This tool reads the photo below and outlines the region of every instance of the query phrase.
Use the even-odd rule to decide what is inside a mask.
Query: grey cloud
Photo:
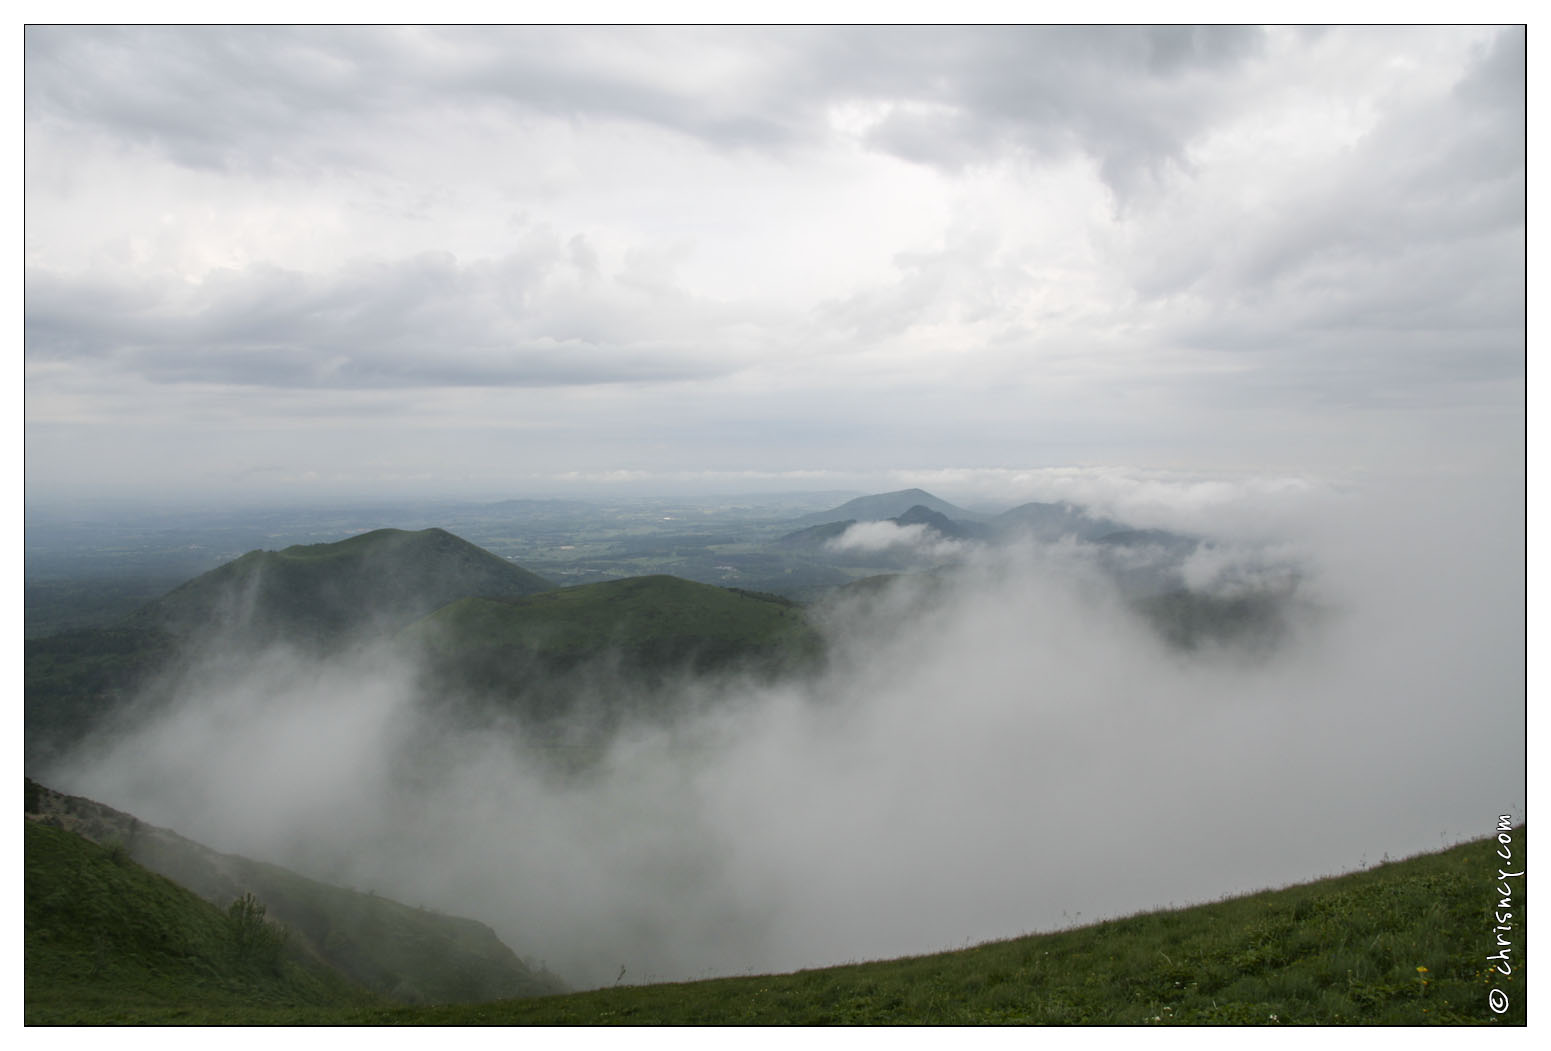
[[[1298,403],[1392,404],[1425,402],[1455,383],[1491,383],[1523,376],[1525,287],[1523,266],[1525,205],[1522,36],[1505,30],[1445,96],[1393,107],[1348,151],[1296,183],[1283,178],[1268,184],[1254,212],[1219,207],[1159,221],[1133,275],[1136,290],[1159,311],[1161,333],[1172,343],[1235,354],[1251,372],[1230,381],[1254,399]]]
[[[617,29],[139,28],[33,27],[26,36],[28,120],[77,121],[159,150],[193,168],[307,169],[365,163],[351,154],[350,137],[363,124],[384,123],[410,135],[417,122],[488,109],[580,120],[613,118],[666,128],[720,147],[785,149],[822,140],[829,105],[852,101],[898,104],[867,136],[870,146],[915,162],[955,170],[1015,148],[1043,158],[1083,152],[1095,158],[1107,182],[1124,198],[1169,166],[1184,164],[1185,146],[1233,101],[1225,80],[1263,52],[1259,29],[1170,27],[1142,28],[924,28],[808,30]],[[1523,35],[1508,29],[1458,91],[1462,101],[1495,105],[1509,121],[1522,113]],[[713,89],[661,76],[693,60],[722,71]],[[1468,151],[1481,160],[1498,147],[1481,140]]]
[[[331,154],[326,139],[315,140],[305,156],[296,137],[304,129],[330,125],[334,116],[390,105],[396,95],[394,78],[372,74],[375,64],[358,47],[374,38],[335,30],[314,31],[280,28],[117,28],[31,27],[26,35],[28,119],[84,123],[134,143],[156,147],[178,163],[197,168],[312,168]]]
[[[1189,289],[1234,297],[1293,279],[1331,263],[1348,264],[1384,281],[1404,280],[1393,267],[1407,255],[1431,250],[1452,253],[1462,241],[1522,230],[1524,218],[1523,52],[1511,46],[1516,34],[1506,31],[1447,97],[1392,107],[1351,150],[1268,202],[1253,215],[1226,213],[1220,226],[1204,230],[1194,244],[1173,241],[1155,257],[1166,264],[1138,284],[1146,294],[1165,295]],[[1498,280],[1497,267],[1485,275],[1475,265],[1459,268],[1455,276],[1467,285],[1481,279]],[[1355,294],[1358,286],[1329,282],[1331,292]],[[1423,287],[1418,303],[1436,302],[1435,289]]]
[[[309,169],[360,164],[346,143],[362,122],[403,123],[445,120],[450,114],[492,107],[571,119],[601,117],[645,122],[728,144],[770,142],[788,137],[772,90],[744,100],[727,91],[699,92],[661,84],[651,75],[668,63],[693,59],[696,48],[726,49],[725,34],[710,30],[441,29],[217,27],[113,29],[51,27],[30,29],[26,37],[28,119],[79,122],[134,142],[155,147],[180,164],[198,168]],[[759,66],[759,55],[739,42],[737,58]]]
[[[812,311],[815,324],[836,330],[844,337],[873,341],[894,336],[920,324],[948,320],[971,323],[994,318],[1003,303],[1014,300],[1029,287],[1030,277],[1015,261],[1004,258],[1002,245],[994,232],[975,230],[955,233],[941,248],[898,254],[893,261],[900,275],[896,282],[862,289],[842,299],[823,302]],[[1003,335],[1016,330],[1004,325]]]
[[[464,69],[450,78],[447,86],[491,99],[571,118],[603,116],[658,125],[724,145],[778,146],[794,138],[790,101],[783,103],[777,80],[790,48],[806,36],[798,31],[775,29],[753,38],[741,32],[700,27],[671,29],[639,28],[586,30],[540,29],[491,33],[478,42],[457,37]],[[677,88],[642,75],[643,66],[655,65],[659,71],[679,61],[695,64],[717,61],[740,71],[709,92]],[[453,35],[439,34],[440,41],[452,43]],[[590,45],[606,42],[605,50]]]
[[[1503,120],[1512,126],[1521,126],[1526,109],[1525,89],[1526,73],[1526,35],[1524,26],[1512,26],[1501,29],[1480,59],[1456,86],[1455,91],[1464,100],[1498,112]]]
[[[528,252],[462,267],[447,253],[430,253],[390,263],[358,264],[322,277],[262,265],[216,273],[192,294],[170,282],[131,294],[110,286],[36,270],[29,277],[26,332],[28,356],[37,361],[97,358],[157,382],[203,382],[284,387],[535,386],[659,381],[718,376],[741,366],[741,357],[721,345],[708,345],[719,319],[714,308],[702,309],[670,287],[643,288],[575,279],[588,262],[571,248],[541,242]]]
[[[1258,31],[1242,29],[1134,28],[755,30],[671,29],[199,29],[34,28],[27,33],[28,118],[80,121],[163,150],[180,163],[196,167],[349,165],[351,161],[338,136],[362,120],[438,119],[452,108],[494,107],[571,119],[612,118],[664,127],[720,147],[782,149],[822,140],[829,104],[857,100],[925,104],[925,114],[899,109],[870,134],[871,146],[916,162],[956,169],[1009,146],[1045,155],[1081,150],[1097,158],[1110,185],[1123,191],[1181,156],[1182,145],[1211,117],[1220,93],[1216,78],[1257,53]],[[713,89],[661,77],[683,64],[720,71]]]
[[[1458,61],[1452,31],[1338,30],[1266,37],[1257,30],[1119,29],[132,29],[28,28],[25,113],[31,153],[26,328],[30,410],[56,419],[135,414],[154,396],[184,406],[209,395],[197,383],[238,384],[249,403],[395,396],[425,386],[495,386],[519,402],[518,388],[722,377],[754,365],[727,383],[669,385],[567,405],[580,432],[671,417],[683,438],[657,453],[629,434],[601,452],[569,442],[574,467],[790,466],[843,464],[849,469],[1094,460],[1216,463],[1237,457],[1247,415],[1196,413],[1202,404],[1319,411],[1307,431],[1345,440],[1323,408],[1485,404],[1516,412],[1524,368],[1524,32],[1488,35],[1455,85],[1374,72],[1371,56]],[[1306,167],[1244,152],[1244,131],[1288,98],[1296,135],[1301,91],[1338,92],[1351,84],[1353,109],[1378,121],[1356,142],[1311,127]],[[766,205],[749,185],[799,187],[776,203],[840,221],[811,240],[769,237],[783,219],[724,227],[719,218]],[[848,222],[844,191],[897,193],[900,229]],[[739,288],[749,301],[712,303],[685,288],[744,257],[754,261],[741,284],[720,273],[702,287]],[[205,273],[197,286],[154,269],[167,260],[194,272],[217,260],[265,258],[287,265]],[[1076,158],[1091,158],[1125,208],[1092,217],[1093,189]],[[854,156],[859,146],[944,171],[999,165],[961,181]],[[1211,140],[1237,159],[1232,185],[1197,147]],[[158,199],[191,193],[160,244]],[[429,141],[447,152],[436,164],[401,163]],[[106,162],[127,143],[129,179],[119,182]],[[499,227],[514,211],[559,231]],[[990,212],[1003,198],[1020,214],[1004,231]],[[688,245],[684,281],[673,279],[672,244]],[[1043,240],[1042,217],[1059,212],[1061,243]],[[746,155],[693,158],[684,142]],[[384,252],[391,258],[337,269],[338,259]],[[525,158],[528,131],[557,153]],[[638,149],[654,181],[630,186]],[[464,257],[407,254],[420,246],[457,248]],[[881,253],[893,253],[897,274],[877,277]],[[1028,159],[1064,162],[1030,179]]]
[[[902,525],[890,520],[854,523],[842,534],[827,541],[825,546],[828,550],[871,553],[890,552],[907,552],[916,556],[933,559],[950,559],[963,553],[966,547],[961,541],[939,535],[920,522]]]
[[[1260,31],[1237,28],[1048,28],[893,33],[873,52],[891,74],[873,88],[942,107],[916,116],[894,114],[871,136],[874,146],[917,161],[954,169],[1010,146],[1041,156],[1084,152],[1094,157],[1111,188],[1124,196],[1168,164],[1181,162],[1183,145],[1208,122],[1223,102],[1217,77],[1257,53]]]

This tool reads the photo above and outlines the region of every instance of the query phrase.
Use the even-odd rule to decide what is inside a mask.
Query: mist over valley
[[[924,502],[864,523],[842,504],[843,537],[865,524],[911,538],[882,545],[822,546],[798,556],[853,578],[810,602],[657,574],[563,587],[440,529],[368,531],[342,541],[250,553],[178,587],[109,631],[145,631],[164,655],[131,695],[48,743],[55,707],[81,701],[29,663],[29,771],[52,787],[101,801],[217,849],[283,864],[314,878],[489,923],[505,943],[580,989],[628,977],[653,982],[911,955],[1357,868],[1376,851],[1399,855],[1465,837],[1486,794],[1470,771],[1513,758],[1495,753],[1522,690],[1522,669],[1491,655],[1513,644],[1517,581],[1478,556],[1458,500],[1416,490],[1378,495],[1316,491],[1268,509],[1299,529],[1277,544],[1126,525],[1062,504],[1028,504],[984,523],[1043,517],[1068,529],[944,530]],[[790,551],[781,520],[717,540]],[[1449,555],[1449,575],[1411,573],[1419,549]]]

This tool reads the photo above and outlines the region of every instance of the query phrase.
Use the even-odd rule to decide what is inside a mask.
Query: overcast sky
[[[779,689],[745,697],[735,744],[694,764],[630,760],[596,789],[533,811],[529,772],[458,748],[418,817],[374,824],[404,769],[390,749],[413,676],[261,663],[109,756],[61,784],[233,850],[286,859],[285,842],[335,854],[407,900],[478,913],[528,947],[536,914],[606,983],[622,961],[620,931],[668,929],[684,975],[911,952],[1058,924],[1065,907],[1094,916],[1264,886],[1487,832],[1498,813],[1523,813],[1525,685],[1526,61],[1523,29],[1312,29],[1062,29],[27,29],[25,36],[26,491],[31,507],[89,497],[328,503],[360,497],[501,497],[674,489],[883,491],[917,484],[957,503],[1071,497],[1131,524],[1284,542],[1326,627],[1262,667],[1184,663],[1041,563],[994,562],[917,630],[882,629],[807,698]],[[728,937],[719,906],[741,920],[798,915],[777,939]],[[906,890],[884,894],[854,872],[910,874]],[[840,730],[797,702],[849,703]],[[209,735],[224,710],[253,721],[252,733]],[[682,858],[704,859],[703,884],[680,879]],[[233,821],[260,800],[271,824]]]
[[[1525,370],[1525,33],[1518,29],[557,30],[31,28],[25,34],[26,469],[29,499],[122,494],[318,499],[381,494],[521,495],[609,478],[741,488],[888,488],[1030,477],[1019,472],[1072,467],[1288,476],[1523,467]]]

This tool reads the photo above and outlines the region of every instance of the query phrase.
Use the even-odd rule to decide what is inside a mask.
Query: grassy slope
[[[1484,840],[1349,875],[1189,909],[1140,915],[1075,930],[1019,938],[956,952],[783,975],[616,989],[503,1004],[382,1013],[379,1020],[408,1023],[497,1024],[1523,1024],[1524,880],[1514,880],[1513,976],[1492,976],[1485,958],[1493,952],[1497,843]],[[1500,1017],[1487,1008],[1487,993],[1495,985],[1509,995],[1510,1010]],[[1522,827],[1513,833],[1515,857],[1523,859],[1527,838]]]
[[[631,718],[667,719],[689,696],[669,686],[682,675],[749,674],[772,677],[813,667],[822,653],[822,642],[800,607],[790,601],[659,575],[577,586],[514,600],[467,599],[452,603],[406,629],[400,640],[426,654],[424,688],[427,694],[484,714],[499,712],[522,719],[534,734],[593,744],[613,726]]]
[[[666,576],[650,576],[572,587],[513,600],[465,599],[446,606],[406,630],[405,641],[426,646],[434,676],[449,692],[496,698],[531,718],[560,718],[587,689],[588,675],[613,673],[642,688],[654,688],[675,674],[742,670],[773,675],[807,666],[822,652],[821,640],[799,606],[784,599],[737,591]]]
[[[651,647],[679,650],[696,646],[754,650],[806,643],[811,632],[799,607],[790,602],[659,575],[568,588],[514,600],[462,599],[427,617],[424,626],[434,632],[433,646],[475,649],[521,644],[543,654],[557,656],[590,655],[613,649],[636,651]]]
[[[401,1002],[466,1002],[549,993],[565,988],[551,976],[530,970],[486,925],[312,880],[280,867],[216,851],[85,798],[65,795],[27,780],[27,815],[47,824],[75,832],[99,844],[117,844],[134,861],[221,907],[249,891],[267,906],[269,918],[286,926],[292,944],[373,992]]]
[[[303,1005],[368,1005],[376,999],[328,969],[305,959],[290,946],[245,947],[227,915],[187,890],[133,863],[125,852],[102,847],[70,832],[26,821],[25,1019],[28,1024],[125,1023],[160,1021],[217,1021],[231,1011],[291,1011]]]
[[[290,930],[293,937],[353,981],[392,1000],[411,1003],[462,1002],[554,992],[566,987],[549,976],[531,971],[485,924],[410,906],[382,897],[317,882],[279,867],[232,856],[222,857],[238,884],[248,886]]]
[[[608,989],[571,995],[472,1005],[406,1008],[342,1004],[333,1008],[232,1008],[222,1021],[381,1024],[1133,1024],[1524,1024],[1524,881],[1514,880],[1513,977],[1490,974],[1485,957],[1494,951],[1496,843],[1484,840],[1345,876],[1188,909],[1134,916],[1074,930],[1029,936],[950,953],[778,975]],[[1507,992],[1511,1007],[1500,1017],[1486,1007],[1489,988]],[[1522,827],[1513,833],[1514,856],[1523,858],[1528,837]]]

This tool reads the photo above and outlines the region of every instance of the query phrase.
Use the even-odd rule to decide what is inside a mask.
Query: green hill
[[[172,663],[178,650],[177,640],[165,632],[148,627],[125,627],[82,629],[24,641],[24,757],[27,771],[44,770],[54,759],[127,706],[137,693]]]
[[[25,821],[25,1020],[28,1025],[220,1021],[233,1012],[293,1011],[302,1006],[359,1007],[375,1003],[377,998],[306,955],[255,909],[224,911],[131,861],[123,850],[100,846],[68,830]]]
[[[250,892],[267,906],[269,918],[284,925],[293,946],[371,992],[402,1002],[460,1002],[549,994],[564,988],[553,976],[530,969],[484,924],[405,905],[374,894],[362,893],[308,879],[281,867],[215,851],[92,800],[59,793],[30,780],[26,781],[28,819],[69,831],[111,849],[220,907]]]
[[[785,654],[817,643],[798,603],[783,598],[657,575],[577,586],[516,599],[468,598],[453,602],[420,621],[413,629],[442,653],[517,646],[538,654],[562,659],[585,658],[610,650],[628,653],[650,666],[674,664],[685,658],[707,667],[762,653]]]
[[[136,862],[220,907],[250,892],[266,905],[269,917],[285,925],[294,945],[370,991],[402,1002],[444,1002],[475,1001],[554,993],[564,988],[553,976],[530,969],[484,924],[405,905],[385,898],[311,880],[280,867],[216,851],[91,800],[59,793],[30,780],[26,781],[28,818],[74,832],[100,844],[113,846]]]
[[[398,1024],[771,1025],[1352,1025],[1524,1025],[1524,880],[1514,878],[1509,916],[1512,975],[1491,973],[1500,844],[1485,839],[1355,873],[1186,909],[1146,913],[1071,930],[1026,936],[953,952],[783,974],[611,989],[511,1003],[367,1013],[376,1020]],[[1522,871],[1527,831],[1521,825],[1510,834],[1517,871]],[[1488,1004],[1493,987],[1507,998],[1500,1016]]]
[[[385,528],[332,543],[292,546],[279,551],[254,551],[186,583],[145,608],[134,620],[181,636],[214,628],[241,632],[247,638],[263,642],[276,637],[295,642],[327,643],[367,629],[395,629],[452,601],[467,596],[518,597],[548,590],[554,586],[544,579],[443,530],[435,528],[412,532]]]
[[[218,632],[223,643],[258,645],[279,641],[323,651],[345,639],[373,631],[394,631],[447,603],[468,596],[517,597],[552,589],[550,582],[439,528],[412,532],[385,528],[333,543],[291,546],[281,551],[254,551],[185,583],[114,626],[79,630],[25,641],[25,730],[26,770],[44,776],[53,760],[96,729],[108,726],[133,698],[162,674],[174,671],[189,642]]]
[[[590,684],[626,681],[646,692],[682,673],[704,674],[743,672],[770,676],[805,668],[821,654],[822,642],[799,605],[787,599],[658,575],[577,586],[516,599],[468,598],[451,603],[406,629],[403,639],[425,649],[434,693],[460,692],[498,701],[509,711],[539,722],[570,715]],[[627,713],[617,709],[604,715],[611,720]]]

